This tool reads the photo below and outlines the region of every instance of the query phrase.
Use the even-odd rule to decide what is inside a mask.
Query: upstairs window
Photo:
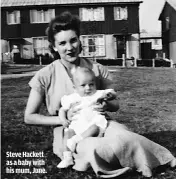
[[[99,7],[97,8],[80,8],[79,10],[79,14],[81,21],[104,21],[105,17],[104,19],[104,7]]]
[[[30,22],[33,23],[48,23],[51,19],[55,17],[55,10],[53,9],[48,9],[46,10],[30,10]]]
[[[105,44],[104,35],[91,35],[87,36],[81,36],[82,47],[83,51],[82,49],[82,53],[81,55],[85,57],[98,57],[105,56]]]
[[[7,12],[7,24],[20,24],[20,11],[16,10],[15,11]]]
[[[128,12],[127,7],[114,7],[114,20],[127,20],[128,16]]]

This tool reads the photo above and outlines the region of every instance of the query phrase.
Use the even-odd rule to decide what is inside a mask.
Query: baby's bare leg
[[[67,140],[71,138],[75,135],[76,135],[73,129],[69,129],[66,131],[64,131],[64,140],[65,138],[64,143],[64,151],[70,151],[67,146]]]
[[[86,131],[81,134],[81,136],[83,139],[89,137],[93,137],[98,136],[98,135],[100,131],[98,126],[94,124],[95,125],[90,126]]]
[[[67,143],[67,147],[73,152],[75,151],[77,143],[84,139],[84,138],[98,136],[99,132],[99,127],[97,125],[93,125],[89,127],[86,131],[81,134],[77,135],[75,135],[70,139],[68,139]]]

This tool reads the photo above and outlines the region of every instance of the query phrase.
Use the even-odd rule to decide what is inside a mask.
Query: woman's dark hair
[[[53,49],[55,41],[55,40],[54,36],[59,32],[63,30],[74,30],[78,37],[80,36],[80,21],[78,17],[79,16],[74,15],[67,11],[66,11],[57,16],[53,19],[51,21],[48,26],[46,30],[46,33],[48,37],[49,44],[49,48],[55,59],[60,57],[58,53]]]

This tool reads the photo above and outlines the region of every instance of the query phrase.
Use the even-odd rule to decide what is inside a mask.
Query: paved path
[[[28,76],[32,76],[37,72],[35,71],[31,71],[33,72],[29,72],[20,74],[1,74],[1,80],[5,79],[18,78]]]

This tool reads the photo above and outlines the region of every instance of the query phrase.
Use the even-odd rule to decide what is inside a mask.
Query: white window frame
[[[81,21],[103,21],[105,20],[105,16],[104,7],[99,7],[95,8],[79,8],[79,16]]]
[[[82,49],[81,56],[84,57],[104,57],[106,55],[105,48],[105,35],[103,34],[98,34],[94,35],[83,35],[80,37],[82,45]],[[91,45],[88,43],[93,42],[94,44],[95,45]]]
[[[35,9],[31,9],[30,12],[30,23],[48,23],[51,19],[55,17],[55,9],[49,9],[45,10],[43,9],[39,10]]]
[[[6,14],[7,19],[7,23],[8,25],[15,24],[20,24],[20,16],[21,18],[20,11],[18,10],[13,10],[15,11],[10,11],[9,13],[9,10]],[[13,20],[10,19],[14,18],[13,19]]]
[[[36,54],[39,55],[44,55],[48,53],[49,55],[50,53],[50,51],[48,46],[49,44],[48,40],[46,36],[43,36],[39,37],[34,37],[32,38],[33,42],[33,52],[35,52],[36,49]],[[41,42],[37,42],[35,43],[34,41],[36,40],[41,40]],[[37,53],[40,52],[41,51],[41,53]],[[34,54],[35,56],[35,53]]]
[[[121,6],[117,7],[118,6],[114,7],[114,20],[127,20],[128,18],[128,10],[127,6],[125,7],[119,7]]]

